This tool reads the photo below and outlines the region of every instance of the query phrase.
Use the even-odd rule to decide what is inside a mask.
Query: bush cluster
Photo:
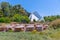
[[[54,28],[55,29],[60,28],[60,19],[57,19],[55,20],[50,23],[50,27]]]

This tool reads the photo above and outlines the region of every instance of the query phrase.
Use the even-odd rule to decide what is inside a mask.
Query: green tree
[[[12,21],[19,22],[21,22],[22,17],[18,14],[16,14],[12,17]]]
[[[24,16],[17,14],[16,14],[12,17],[12,21],[24,23],[28,23],[30,21],[28,17],[29,16]]]
[[[18,4],[13,6],[11,5],[7,2],[1,2],[1,3],[0,7],[1,5],[0,10],[0,22],[10,22],[14,21],[15,22],[28,23],[30,21],[28,17],[30,14],[30,13],[25,10],[22,6]],[[29,14],[28,15],[28,13],[29,13]]]
[[[23,23],[29,23],[30,22],[30,18],[29,20],[28,16],[22,16],[23,19],[22,20]]]
[[[2,2],[1,5],[2,10],[4,14],[4,16],[9,16],[9,11],[10,13],[9,7],[10,9],[10,4],[7,2]]]
[[[1,17],[0,20],[1,23],[7,23],[11,22],[10,18],[6,17]]]
[[[3,17],[4,15],[1,9],[0,10],[0,17]]]
[[[13,11],[16,15],[16,13],[22,15],[27,15],[28,17],[28,14],[26,13],[28,13],[22,6],[18,4],[19,5],[14,5],[13,7]]]
[[[60,15],[55,15],[53,16],[46,16],[45,15],[44,20],[49,22],[53,21],[57,19],[60,19]]]

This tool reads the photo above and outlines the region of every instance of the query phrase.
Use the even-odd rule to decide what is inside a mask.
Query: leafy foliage
[[[1,17],[0,20],[1,23],[7,23],[11,22],[10,18],[6,17]]]
[[[50,22],[52,21],[60,18],[60,15],[57,15],[53,16],[46,16],[45,15],[44,20]]]
[[[18,4],[13,6],[11,5],[7,2],[2,2],[1,5],[0,11],[0,15],[1,19],[0,17],[0,22],[13,22],[11,21],[18,22],[23,22],[28,23],[29,21],[29,17],[28,19],[29,14],[30,13],[26,11],[22,6]]]
[[[2,10],[0,8],[0,17],[3,17],[4,15]]]
[[[29,16],[24,16],[17,14],[16,14],[12,17],[12,21],[24,23],[28,23],[30,21],[28,17]]]

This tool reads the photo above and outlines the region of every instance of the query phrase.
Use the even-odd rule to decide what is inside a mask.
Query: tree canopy
[[[55,15],[53,16],[46,16],[45,15],[44,20],[49,22],[53,21],[57,19],[60,19],[60,15]]]
[[[7,21],[11,22],[9,21],[13,22],[11,21],[20,22],[24,22],[28,23],[29,21],[29,17],[28,19],[29,13],[30,12],[28,12],[19,4],[12,6],[14,5],[11,5],[7,2],[1,2],[0,7],[0,22],[5,22],[7,20]],[[9,18],[11,19],[8,19]],[[5,20],[5,19],[6,19],[6,20]]]

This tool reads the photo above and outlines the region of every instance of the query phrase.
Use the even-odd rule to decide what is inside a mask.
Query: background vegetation
[[[44,18],[45,22],[49,22],[53,21],[57,19],[60,19],[60,15],[54,15],[52,16],[45,16]]]
[[[13,6],[14,5],[11,5],[7,2],[1,2],[0,5],[0,22],[6,22],[4,23],[15,22],[21,22],[28,23],[30,21],[28,17],[30,13],[25,10],[22,6],[18,4]]]

